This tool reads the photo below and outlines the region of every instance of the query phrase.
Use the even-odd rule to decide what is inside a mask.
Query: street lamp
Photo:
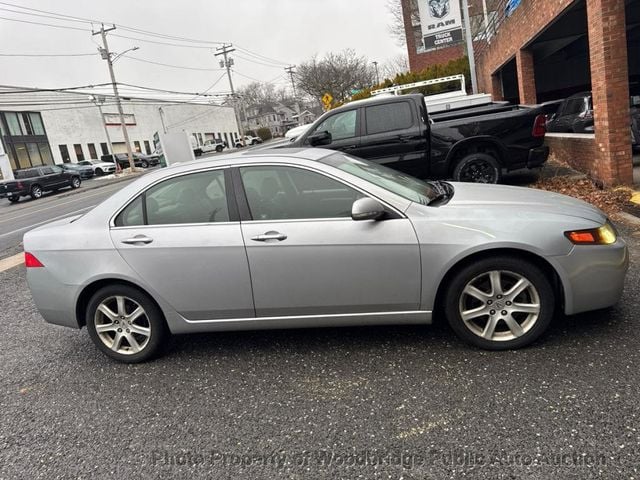
[[[118,54],[112,59],[112,63],[114,63],[121,57],[125,54],[131,51],[135,51],[139,49],[138,45]]]

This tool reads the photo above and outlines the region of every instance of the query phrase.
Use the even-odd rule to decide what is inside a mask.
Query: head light
[[[614,226],[607,220],[605,224],[598,228],[592,229],[569,231],[565,232],[565,236],[573,243],[577,245],[606,245],[615,243],[617,239],[617,232]]]

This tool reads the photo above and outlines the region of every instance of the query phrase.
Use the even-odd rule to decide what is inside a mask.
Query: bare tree
[[[399,54],[385,61],[382,67],[382,71],[384,78],[393,79],[397,75],[409,71],[408,57],[404,54]]]
[[[358,90],[366,88],[372,85],[375,79],[375,72],[372,65],[366,57],[358,56],[352,49],[347,49],[340,53],[329,53],[321,59],[314,57],[310,60],[301,64],[297,68],[296,78],[298,89],[319,100],[326,93],[330,93],[336,101],[342,102],[351,96],[353,90]]]
[[[387,0],[387,9],[392,18],[392,20],[389,26],[389,32],[396,41],[399,46],[406,46],[406,36],[404,20],[402,0]],[[416,24],[420,22],[419,12],[417,0],[407,0],[407,4],[411,5],[411,12],[410,12],[412,24]]]

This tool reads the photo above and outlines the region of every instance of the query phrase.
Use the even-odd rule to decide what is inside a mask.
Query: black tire
[[[126,285],[114,284],[100,289],[92,297],[88,304],[86,315],[86,324],[89,335],[96,346],[107,356],[124,363],[138,363],[146,361],[160,353],[164,345],[168,332],[164,318],[161,312],[154,302],[144,293],[137,289]],[[127,340],[128,336],[137,335],[137,341],[145,337],[141,337],[137,334],[126,329],[126,318],[120,317],[121,332],[102,332],[108,337],[101,337],[96,328],[96,323],[105,320],[103,314],[96,311],[101,303],[117,302],[114,297],[126,297],[125,308],[130,315],[135,308],[135,302],[144,310],[144,315],[135,320],[136,325],[149,328],[150,332],[148,339],[141,350],[136,353],[122,353],[111,349],[105,342],[111,338],[111,333],[121,335],[122,339],[120,345],[123,350],[131,347]]]
[[[217,145],[215,150],[217,150],[215,151],[219,153],[223,151],[223,147],[219,145],[218,147]]]
[[[74,176],[71,180],[71,187],[72,189],[76,189],[80,187],[81,183],[81,181],[80,177]]]
[[[43,193],[42,187],[40,185],[36,184],[31,187],[30,191],[30,195],[33,200],[38,199],[42,197]]]
[[[460,182],[485,183],[492,184],[499,183],[502,175],[501,168],[497,160],[492,156],[485,153],[475,152],[467,155],[458,161],[453,172],[453,180]]]
[[[21,197],[13,196],[12,197],[8,197],[8,200],[12,203],[18,203],[20,198]]]
[[[104,173],[104,171],[100,168],[96,168],[95,173],[96,176],[102,176]]]
[[[555,295],[549,279],[539,267],[525,260],[506,256],[486,258],[468,265],[455,273],[445,290],[444,309],[449,325],[460,338],[468,343],[483,349],[492,350],[503,350],[520,348],[533,342],[545,332],[553,318],[555,307]],[[531,284],[522,292],[514,297],[508,294],[509,290],[522,277]],[[505,291],[496,293],[490,286],[491,281],[489,272],[501,272],[499,281]],[[484,300],[480,300],[473,295],[463,293],[467,285],[472,285],[485,294]],[[527,303],[532,306],[539,305],[536,313],[510,312],[525,307],[520,306]],[[460,312],[468,312],[480,308],[466,323]],[[495,328],[490,338],[482,337],[484,333],[488,337],[490,333],[490,321]],[[519,327],[515,327],[514,320]]]
[[[147,168],[149,167],[149,163],[145,160],[142,160],[140,164],[141,167],[146,169]]]

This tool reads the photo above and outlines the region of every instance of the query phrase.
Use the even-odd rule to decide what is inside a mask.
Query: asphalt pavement
[[[637,479],[640,457],[639,356],[640,270],[635,260],[639,254],[640,233],[622,225],[621,229],[631,246],[632,262],[622,302],[612,309],[555,320],[548,335],[528,349],[505,352],[488,352],[470,348],[458,341],[446,325],[297,330],[204,334],[174,337],[164,357],[141,365],[123,365],[110,360],[95,349],[85,332],[46,324],[34,308],[21,266],[0,273],[0,418],[0,479],[108,478],[315,479],[357,478],[450,479],[466,478],[543,479]]]

